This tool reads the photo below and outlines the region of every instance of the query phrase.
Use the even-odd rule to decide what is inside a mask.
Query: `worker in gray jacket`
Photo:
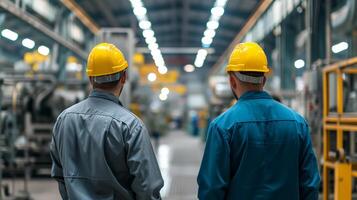
[[[126,70],[128,65],[121,51],[111,44],[101,43],[94,47],[89,55],[87,65],[87,74],[94,89],[87,99],[63,111],[58,118],[54,127],[51,146],[52,168],[52,175],[58,182],[61,195],[63,199],[80,200],[131,200],[138,199],[142,200],[161,199],[160,190],[163,186],[163,182],[156,158],[154,154],[147,130],[143,123],[137,117],[122,106],[118,98],[127,79]]]

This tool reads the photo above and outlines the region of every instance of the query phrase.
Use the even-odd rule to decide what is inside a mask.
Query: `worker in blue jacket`
[[[229,75],[229,79],[233,93],[238,100],[236,104],[217,118],[210,124],[206,146],[198,178],[199,189],[198,198],[204,200],[217,200],[221,199],[240,200],[297,200],[301,199],[308,200],[317,200],[320,177],[316,158],[311,143],[309,128],[304,118],[291,109],[276,101],[267,93],[262,90],[266,80],[265,75],[268,71],[266,55],[259,45],[255,43],[248,42],[237,45],[233,51],[226,69]]]

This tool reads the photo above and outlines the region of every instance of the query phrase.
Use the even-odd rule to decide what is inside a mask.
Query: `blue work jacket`
[[[236,104],[213,121],[210,125],[203,159],[198,177],[199,190],[198,197],[203,200],[218,200],[222,199],[237,200],[317,200],[320,177],[316,158],[312,147],[308,125],[304,118],[291,109],[276,101],[266,92],[247,92],[242,95]]]
[[[93,91],[87,99],[67,109],[61,113],[57,120],[53,130],[53,137],[51,145],[51,155],[53,163],[52,168],[52,176],[58,180],[61,195],[64,200],[132,200],[136,199],[145,200],[161,199],[160,194],[160,190],[163,186],[163,182],[155,156],[151,145],[149,136],[145,127],[141,121],[134,115],[122,107],[117,97],[109,93],[98,91]]]

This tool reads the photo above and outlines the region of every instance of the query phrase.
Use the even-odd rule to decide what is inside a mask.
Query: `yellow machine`
[[[357,57],[333,64],[324,68],[323,71],[323,161],[323,200],[329,200],[329,174],[330,170],[334,170],[334,200],[352,200],[352,179],[357,177],[357,161],[352,156],[348,157],[347,154],[346,144],[344,144],[344,138],[348,137],[357,132],[357,113],[345,112],[344,91],[345,93],[344,80],[347,75],[357,74],[357,70],[356,66],[357,62]],[[330,107],[330,102],[332,97],[336,97],[336,111],[331,111]],[[334,91],[330,90],[335,87]],[[333,137],[335,133],[337,137]],[[332,93],[335,91],[336,95]],[[337,144],[335,146],[331,144]]]

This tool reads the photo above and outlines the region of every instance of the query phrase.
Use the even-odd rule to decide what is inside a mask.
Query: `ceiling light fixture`
[[[157,41],[156,37],[155,39],[155,34],[151,27],[152,25],[147,16],[148,11],[145,7],[142,1],[143,0],[130,0],[133,10],[133,12],[137,19],[138,20],[140,29],[142,29],[143,33],[142,33],[148,46],[148,47],[151,51],[151,55],[152,55],[156,65],[165,66],[165,63],[161,54],[161,51],[159,51],[159,45],[156,43]],[[162,68],[161,71],[163,71]]]
[[[155,73],[149,73],[147,77],[148,81],[153,82],[157,79],[157,77]]]
[[[224,13],[224,8],[220,6],[215,6],[217,7],[213,7],[211,10],[211,12],[212,16],[221,17]]]
[[[211,45],[211,44],[213,40],[211,37],[206,37],[206,36],[202,38],[201,41],[202,43],[205,47]]]
[[[156,43],[150,43],[149,42],[148,47],[150,50],[157,49],[158,49],[158,44]]]
[[[159,98],[161,101],[166,101],[168,97],[169,96],[162,93],[160,93]]]
[[[38,47],[38,52],[43,55],[45,56],[49,55],[50,51],[48,47],[42,45]]]
[[[209,29],[207,29],[204,33],[204,35],[205,37],[214,38],[215,34],[216,34],[215,30]]]
[[[159,66],[158,68],[158,72],[161,74],[165,74],[169,71],[168,70],[166,66]]]
[[[194,63],[194,65],[198,68],[202,67],[204,62],[204,59],[197,59],[197,57]]]
[[[215,20],[213,20],[208,22],[207,23],[207,28],[210,29],[214,30],[218,28],[219,26],[219,22]]]
[[[216,30],[219,26],[219,21],[221,17],[224,14],[225,10],[225,6],[227,2],[227,0],[216,0],[214,5],[211,10],[211,15],[208,22],[206,23],[207,28],[204,32],[204,35],[201,40],[202,46],[204,48],[209,48],[212,43],[214,38],[216,34]],[[197,53],[194,64],[197,67],[202,67],[206,58],[207,54],[207,50],[203,49],[200,49]]]
[[[295,68],[299,69],[304,67],[305,65],[305,61],[301,59],[299,59],[295,61],[294,64]]]
[[[12,41],[16,41],[18,37],[18,34],[17,33],[13,31],[8,29],[4,29],[1,33],[2,36]]]
[[[154,31],[150,29],[145,30],[143,31],[143,35],[145,38],[154,37]]]
[[[141,0],[130,0],[132,7],[134,8],[143,6],[143,4]]]
[[[154,49],[150,51],[152,52],[151,53],[152,57],[161,56],[161,51],[158,49]]]
[[[147,37],[145,40],[145,41],[147,44],[156,43],[156,38],[154,37]]]
[[[155,65],[159,67],[157,68],[159,68],[165,65],[165,64],[162,58],[158,58],[160,59],[154,59]]]
[[[151,22],[147,20],[143,20],[139,22],[139,27],[144,30],[152,28],[151,27]]]
[[[332,52],[336,54],[341,52],[349,48],[347,47],[349,46],[347,42],[341,42],[332,46]]]
[[[217,6],[224,7],[227,1],[228,0],[216,0],[215,6],[216,5]]]
[[[145,8],[141,6],[137,7],[136,6],[133,10],[134,15],[136,15],[136,16],[141,18],[141,17],[145,16],[147,12],[146,8]]]
[[[26,38],[22,40],[22,45],[25,47],[29,49],[33,49],[35,45],[35,42],[32,40],[28,38]]]
[[[189,64],[184,66],[184,70],[189,73],[195,71],[195,67],[193,65]]]
[[[165,87],[161,89],[161,93],[165,95],[167,95],[171,92],[170,91],[167,87]]]

